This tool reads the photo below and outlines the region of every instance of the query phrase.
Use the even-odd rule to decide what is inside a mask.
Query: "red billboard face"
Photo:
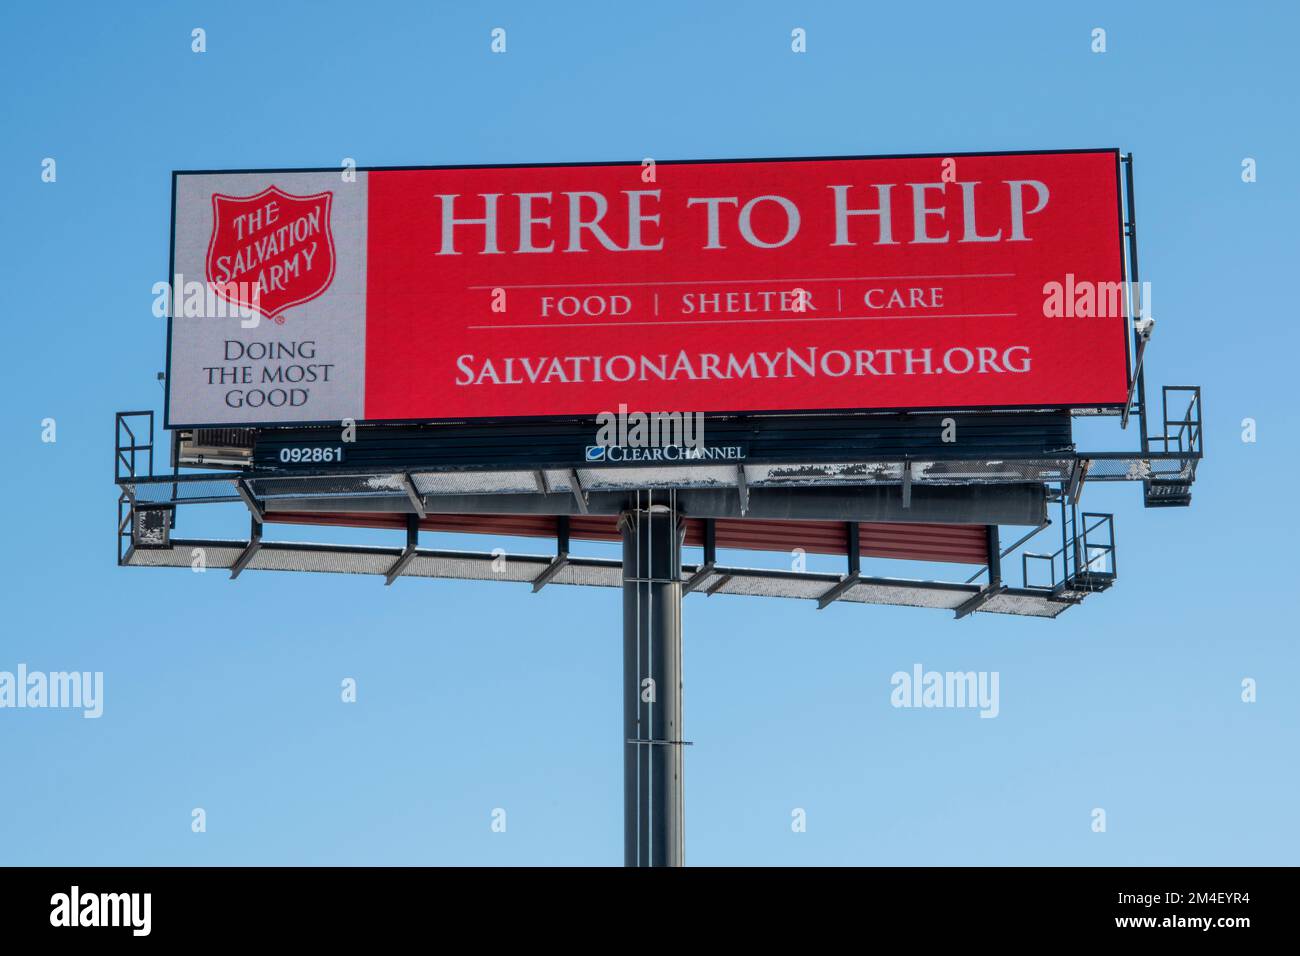
[[[1128,388],[1116,151],[1005,155],[363,171],[341,184],[339,173],[179,175],[176,272],[183,273],[184,250],[221,222],[184,223],[190,203],[211,207],[214,192],[253,197],[266,188],[298,196],[333,192],[333,202],[319,207],[333,223],[284,248],[310,264],[316,240],[332,235],[331,255],[318,255],[339,273],[320,297],[284,306],[298,291],[273,300],[280,325],[212,320],[173,319],[171,424],[416,420],[587,415],[619,408],[703,412],[1097,406],[1122,405]],[[257,254],[241,276],[264,285],[287,275],[296,290],[315,290],[314,271]]]

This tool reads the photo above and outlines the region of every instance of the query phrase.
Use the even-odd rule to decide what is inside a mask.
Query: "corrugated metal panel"
[[[987,531],[983,525],[864,523],[859,526],[861,554],[866,557],[983,565],[987,557]],[[730,549],[785,552],[798,548],[814,554],[846,554],[847,526],[841,522],[783,521],[747,519],[719,519],[715,524],[717,547]],[[421,521],[422,530],[505,536],[554,538],[557,526],[556,518],[548,516],[515,515],[430,515]],[[266,521],[292,524],[405,529],[405,514],[308,514],[269,512]],[[576,540],[620,541],[616,516],[576,516],[570,519],[570,537]],[[702,546],[704,524],[700,519],[686,519],[686,545]]]

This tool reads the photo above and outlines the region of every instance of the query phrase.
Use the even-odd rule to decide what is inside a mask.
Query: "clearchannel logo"
[[[586,447],[585,460],[589,463],[601,462],[608,463],[644,463],[720,461],[739,461],[745,458],[745,447],[741,445],[702,447],[669,446],[663,447],[632,447],[617,445],[592,445]]]

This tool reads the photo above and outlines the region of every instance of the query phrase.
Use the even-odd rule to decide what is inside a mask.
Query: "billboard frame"
[[[1121,283],[1128,283],[1128,256],[1136,257],[1136,234],[1126,222],[1125,207],[1133,208],[1132,183],[1132,154],[1115,147],[1086,148],[871,154],[654,160],[656,167],[667,166],[906,159],[956,159],[974,157],[1111,154],[1114,158],[1117,234]],[[704,413],[709,417],[775,416],[780,415],[853,415],[995,411],[1088,410],[1104,414],[1122,415],[1132,399],[1119,402],[1082,402],[1065,404],[912,406],[809,409],[739,409]],[[175,293],[173,288],[168,300],[163,417],[162,429],[239,428],[272,429],[337,426],[339,419],[297,421],[289,423],[239,422],[172,422],[171,417],[172,355]],[[642,160],[572,162],[355,166],[354,172],[384,172],[603,167],[641,167]],[[264,174],[341,173],[344,167],[289,167],[281,168],[185,169],[172,171],[167,283],[170,287],[175,275],[177,185],[180,176],[235,174]],[[504,416],[354,420],[358,427],[385,425],[437,425],[577,422],[594,421],[595,415]],[[1132,317],[1126,295],[1123,322],[1127,390],[1131,396],[1134,384],[1133,368]],[[1129,173],[1127,183],[1120,167],[1127,162]],[[1141,420],[1145,429],[1145,408],[1141,408]]]

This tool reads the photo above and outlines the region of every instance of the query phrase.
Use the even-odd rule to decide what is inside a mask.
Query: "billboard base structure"
[[[1071,441],[1070,416],[1061,412],[732,417],[710,423],[710,435],[745,454],[741,461],[611,465],[584,463],[582,443],[592,436],[591,422],[357,428],[355,442],[342,441],[337,428],[209,429],[173,431],[172,474],[153,474],[153,412],[119,413],[117,420],[120,564],[131,566],[189,566],[193,549],[202,550],[208,567],[372,573],[391,581],[404,576],[605,586],[620,586],[617,562],[568,555],[568,538],[619,541],[618,519],[647,489],[674,494],[674,506],[687,526],[687,544],[705,547],[703,562],[684,565],[684,592],[811,599],[821,608],[838,601],[1051,617],[1112,581],[1095,573],[1099,554],[1114,563],[1110,516],[1077,512],[1085,486],[1100,482],[1142,482],[1147,506],[1187,505],[1203,451],[1199,387],[1165,387],[1162,425],[1138,406],[1141,446],[1131,451],[1082,451]],[[984,556],[1000,525],[1041,530],[1049,523],[1048,502],[1060,503],[1060,546],[1023,557],[1020,584],[999,579],[996,592],[972,582],[995,565]],[[405,549],[270,542],[262,527],[273,522],[389,528],[407,533]],[[171,534],[178,509],[228,501],[252,511],[254,529],[246,541],[178,540]],[[557,557],[424,550],[417,546],[420,531],[557,538]],[[716,547],[844,555],[846,575],[724,566],[715,557]],[[858,564],[863,556],[977,565],[976,576],[953,582],[863,575]],[[181,466],[243,461],[239,471],[180,474]],[[342,443],[348,450],[331,465],[311,463]],[[957,540],[953,528],[975,529],[986,538]]]
[[[1007,587],[994,593],[977,583],[860,575],[846,589],[829,594],[846,580],[843,574],[683,562],[683,589],[688,595],[770,597],[811,601],[820,608],[837,603],[926,608],[956,612],[973,599],[981,599],[978,612],[1052,618],[1080,603],[1087,595],[1108,589],[1118,579],[1114,573],[1051,575],[1046,566],[1050,560],[1059,570],[1064,556],[1060,550],[1027,556],[1034,576],[1037,563],[1045,565],[1039,583]],[[119,562],[122,567],[193,569],[200,561],[207,570],[229,570],[234,578],[246,572],[268,571],[361,574],[382,580],[410,578],[516,583],[537,588],[539,576],[554,569],[555,557],[541,554],[512,554],[506,557],[491,552],[327,544],[263,540],[260,529],[247,539],[172,538],[165,547],[130,546]],[[621,562],[613,558],[566,556],[560,569],[544,582],[545,586],[622,587]],[[1116,553],[1106,537],[1098,537],[1100,543],[1088,545],[1094,564]],[[1086,514],[1091,523],[1108,531],[1110,515]]]
[[[1117,580],[1112,516],[1079,510],[1085,485],[1140,481],[1146,507],[1187,507],[1203,452],[1200,387],[1165,387],[1158,408],[1148,406],[1145,359],[1155,322],[1138,267],[1132,157],[1111,149],[976,154],[670,163],[672,182],[648,192],[621,188],[637,163],[360,170],[352,186],[336,191],[334,170],[175,173],[171,277],[207,277],[202,303],[175,287],[169,312],[165,418],[172,437],[169,475],[153,470],[153,412],[117,415],[118,561],[121,566],[331,573],[371,575],[389,587],[408,577],[515,582],[542,593],[553,585],[623,589],[625,861],[629,866],[683,864],[682,600],[728,595],[804,599],[820,610],[851,603],[1052,618]],[[516,208],[519,224],[565,230],[564,203],[542,216],[529,177],[543,184],[570,177],[567,251],[585,251],[581,273],[547,240],[496,247],[497,198]],[[224,503],[247,515],[248,535],[235,540],[176,537],[179,512]],[[421,534],[554,539],[551,555],[422,548]],[[1074,444],[1075,421],[1110,415],[1137,426],[1137,449],[1088,452]],[[742,242],[718,243],[716,206],[703,221],[689,211],[709,182],[752,198],[737,212]],[[268,524],[374,529],[394,540],[366,546],[271,540]],[[625,248],[583,217],[581,199],[624,196],[629,222]],[[884,560],[974,569],[949,581],[878,573]],[[758,241],[748,226],[757,203],[787,221],[784,241]],[[788,554],[789,569],[748,567],[719,555],[739,550]],[[234,318],[221,303],[247,305],[270,321],[222,325],[220,352],[212,320]],[[621,545],[621,558],[573,555],[573,540]],[[962,241],[990,242],[975,259],[948,244],[960,216]],[[807,554],[837,556],[842,572],[807,571]],[[965,173],[952,189],[931,180],[959,160]],[[907,189],[919,220],[888,213]],[[671,395],[682,411],[632,411]],[[706,262],[689,251],[700,245],[727,252]],[[948,231],[930,233],[927,217],[948,217]],[[778,169],[790,195],[768,194]],[[636,350],[625,350],[627,326],[639,326]],[[473,341],[473,355],[445,347]]]
[[[822,610],[834,603],[882,605],[950,610],[959,618],[974,612],[1053,618],[1089,595],[1109,588],[1117,578],[1113,520],[1109,514],[1083,512],[1060,487],[1043,496],[1039,517],[1007,547],[1001,547],[999,527],[852,521],[753,521],[687,517],[681,509],[682,492],[633,492],[624,497],[624,506],[604,523],[596,517],[435,514],[319,514],[274,512],[250,497],[250,531],[245,539],[180,538],[173,534],[179,508],[226,499],[185,499],[183,505],[151,503],[136,497],[127,482],[119,498],[118,564],[125,567],[229,569],[232,578],[254,571],[339,573],[375,576],[390,585],[402,577],[525,584],[536,592],[550,586],[623,587],[622,560],[572,554],[571,540],[622,541],[627,514],[649,495],[672,496],[683,544],[701,548],[702,561],[681,561],[678,576],[682,595],[767,597],[809,600]],[[405,545],[381,546],[271,540],[265,526],[280,523],[404,530]],[[489,534],[498,537],[547,537],[556,540],[552,555],[420,547],[420,532]],[[838,555],[846,562],[844,573],[740,566],[719,560],[718,548]],[[862,557],[975,567],[974,573],[955,581],[863,574]],[[1002,569],[1013,554],[1019,558],[1019,583],[1013,585]],[[1061,542],[1051,550],[1031,551],[1027,547],[1049,540],[1055,523]],[[779,548],[764,526],[782,528],[788,548]]]
[[[682,588],[681,544],[685,533],[675,506],[675,492],[638,494],[635,506],[621,515],[618,523],[622,534],[624,754],[625,866],[680,866],[684,864],[684,748],[682,711]]]
[[[239,471],[181,474],[179,448],[197,436],[174,435],[172,474],[153,474],[153,413],[119,414],[116,476],[119,489],[118,561],[121,566],[226,569],[235,580],[247,572],[272,571],[367,574],[389,586],[409,578],[511,582],[541,592],[554,585],[623,589],[625,864],[633,866],[684,863],[684,735],[682,719],[682,602],[726,595],[803,599],[819,610],[846,603],[945,609],[958,620],[986,613],[1051,618],[1116,583],[1117,571],[1113,518],[1078,506],[1085,484],[1095,481],[1141,481],[1148,496],[1153,486],[1180,482],[1188,496],[1200,456],[1199,390],[1187,410],[1137,453],[1080,453],[1072,446],[1010,456],[849,461],[763,462],[665,468],[503,467],[452,467],[277,469],[253,464],[262,436],[237,433],[201,436],[223,455],[243,441],[251,455]],[[233,540],[177,537],[178,513],[211,503],[234,506],[248,523],[248,535]],[[367,527],[394,534],[392,545],[348,545],[272,540],[267,525]],[[554,552],[531,554],[422,547],[421,536],[461,533],[553,539]],[[791,547],[844,560],[843,572],[747,567],[719,558],[719,550],[790,551]],[[974,568],[956,581],[864,573],[863,558]],[[622,558],[574,555],[574,540],[621,543]],[[301,439],[271,434],[272,450]],[[683,560],[686,548],[699,549],[699,560]]]

